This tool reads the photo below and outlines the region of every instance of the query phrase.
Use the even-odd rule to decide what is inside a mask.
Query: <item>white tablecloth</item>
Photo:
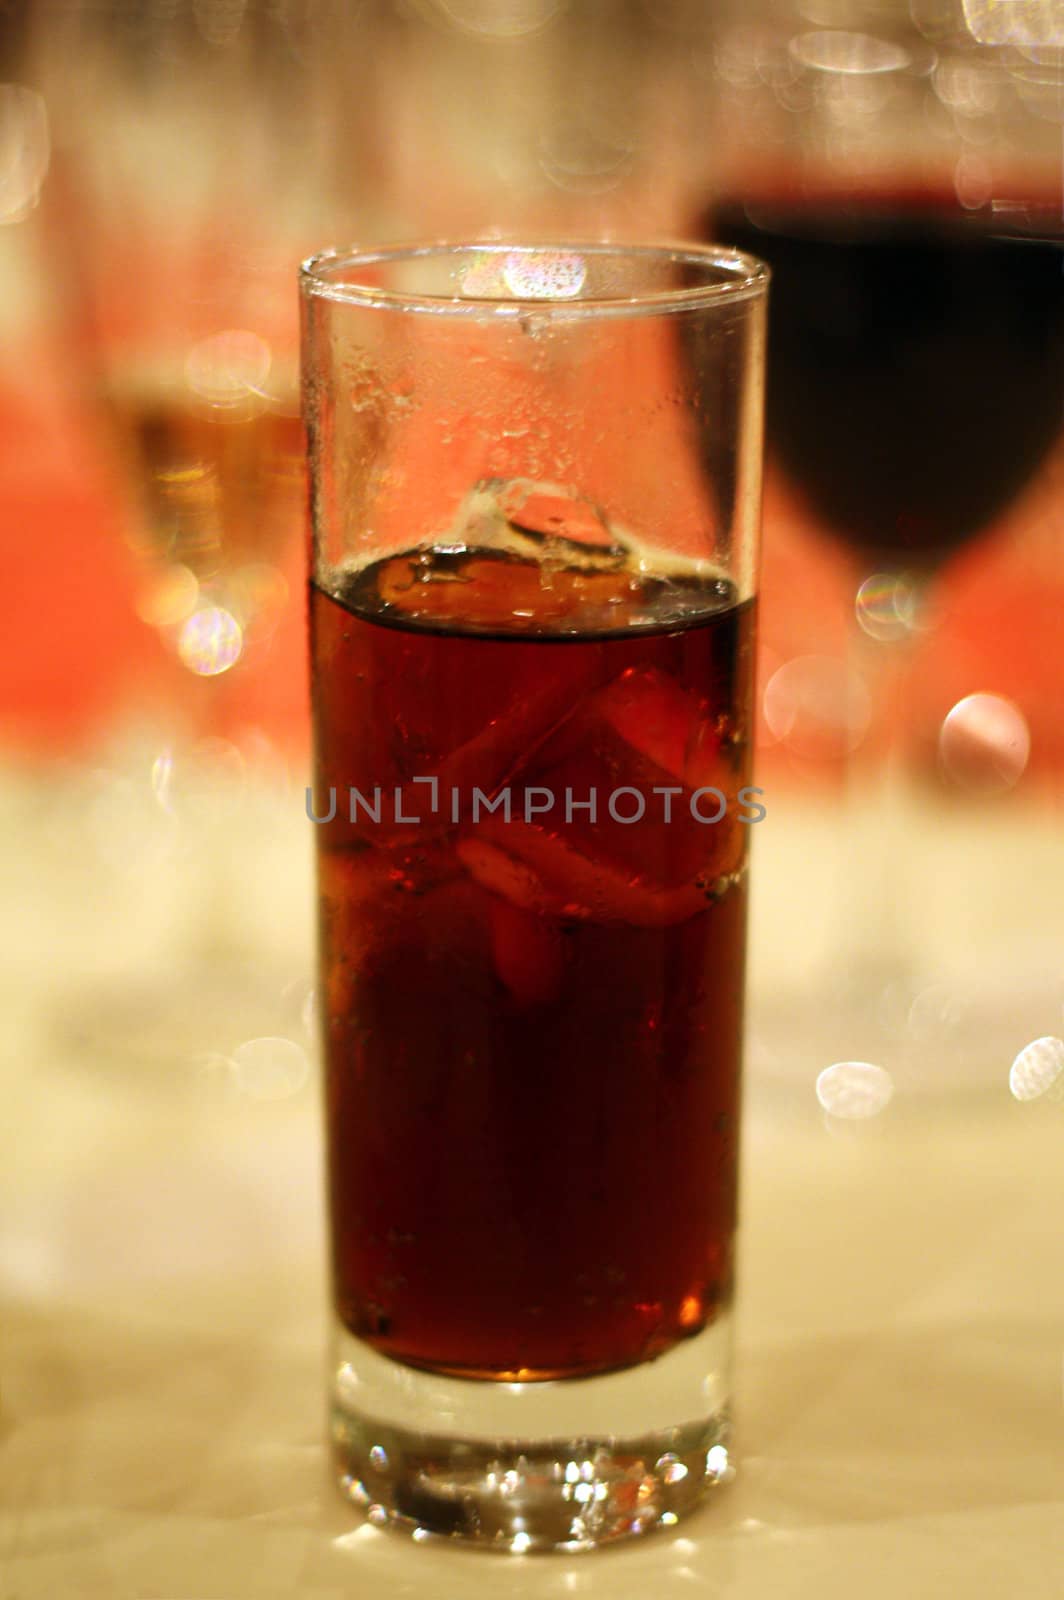
[[[1054,1093],[1020,1104],[1008,1092],[1008,1059],[978,1030],[961,1043],[974,1064],[969,1084],[948,1073],[933,1093],[901,1069],[890,1105],[862,1124],[826,1118],[814,1095],[816,1069],[833,1042],[815,993],[792,995],[763,966],[754,995],[745,1152],[739,1322],[737,1480],[677,1530],[587,1557],[498,1557],[412,1542],[361,1523],[333,1490],[324,1444],[322,1239],[317,1088],[305,1006],[309,951],[305,828],[285,797],[216,821],[209,916],[164,851],[131,874],[70,825],[72,806],[23,783],[0,792],[12,912],[5,924],[0,1363],[0,1595],[6,1600],[83,1596],[123,1600],[257,1600],[365,1596],[676,1597],[702,1593],[744,1600],[815,1596],[1060,1596],[1064,1586],[1064,1106]],[[1060,1031],[1059,998],[1055,1018],[1013,1020],[1014,1034]],[[239,1050],[250,1035],[287,1038],[279,1053]],[[259,872],[235,921],[228,895],[246,882],[253,858]],[[195,981],[211,971],[227,1002],[204,1001]],[[784,871],[766,843],[759,869]]]

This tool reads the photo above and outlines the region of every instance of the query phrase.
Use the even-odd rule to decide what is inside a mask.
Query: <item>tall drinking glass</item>
[[[312,483],[311,643],[317,767],[308,802],[317,842],[334,1322],[333,1437],[340,1482],[372,1519],[509,1549],[580,1548],[672,1523],[728,1472],[731,1324],[748,844],[763,809],[750,785],[755,577],[760,488],[766,268],[730,250],[488,244],[320,254],[302,267],[304,391]]]

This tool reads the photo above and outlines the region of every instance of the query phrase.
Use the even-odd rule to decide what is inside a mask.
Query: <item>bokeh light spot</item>
[[[863,681],[848,670],[843,660],[819,655],[798,656],[780,666],[766,684],[763,697],[763,715],[770,732],[794,754],[811,759],[837,757],[857,748],[867,731],[871,716],[871,699]]]
[[[793,55],[802,65],[820,71],[850,76],[871,75],[901,70],[910,64],[910,53],[899,44],[867,34],[839,29],[805,32],[792,40],[790,48]]]
[[[243,645],[242,629],[234,616],[224,608],[211,606],[198,609],[184,623],[178,639],[178,653],[184,665],[198,676],[215,676],[226,672],[239,660]]]
[[[978,44],[990,46],[1011,46],[1017,48],[1034,45],[1064,45],[1064,15],[1059,0],[963,0],[964,20],[971,35]]]
[[[977,693],[965,697],[952,707],[942,724],[939,735],[939,757],[941,772],[956,786],[972,793],[991,794],[1008,790],[1018,782],[1028,764],[1031,742],[1027,721],[1018,707],[1004,697],[989,693]]]
[[[1014,1099],[1025,1103],[1040,1098],[1057,1085],[1064,1073],[1064,1041],[1056,1037],[1046,1036],[1033,1041],[1017,1054],[1009,1072],[1009,1086]]]
[[[870,637],[884,641],[903,638],[917,626],[918,606],[917,593],[911,581],[903,574],[884,572],[872,574],[860,584],[855,599],[855,614],[859,627]]]
[[[837,1062],[822,1070],[816,1080],[816,1096],[823,1110],[834,1117],[849,1120],[866,1120],[881,1113],[893,1097],[894,1087],[892,1078],[886,1070],[874,1064],[858,1061]]]
[[[190,388],[211,406],[222,408],[243,405],[250,396],[261,393],[269,374],[272,360],[270,347],[260,336],[248,330],[230,329],[218,333],[198,342],[189,352],[185,364],[185,375]]]

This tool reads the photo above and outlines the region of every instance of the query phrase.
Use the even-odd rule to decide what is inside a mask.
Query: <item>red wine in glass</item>
[[[1064,235],[1059,218],[1024,214],[1023,226],[988,207],[967,213],[944,196],[917,192],[865,196],[795,196],[717,205],[705,225],[713,237],[763,257],[772,267],[767,409],[769,448],[826,526],[877,565],[930,570],[1006,510],[1038,470],[1061,431],[1064,409]]]

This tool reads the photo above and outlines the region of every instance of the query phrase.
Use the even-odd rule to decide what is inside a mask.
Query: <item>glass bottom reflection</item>
[[[337,1325],[334,1337],[332,1449],[340,1487],[374,1524],[406,1530],[419,1542],[435,1535],[512,1553],[552,1549],[576,1551],[672,1526],[732,1473],[729,1452],[730,1315],[725,1315],[654,1362],[591,1379],[533,1383],[497,1383],[437,1376],[390,1361]]]

